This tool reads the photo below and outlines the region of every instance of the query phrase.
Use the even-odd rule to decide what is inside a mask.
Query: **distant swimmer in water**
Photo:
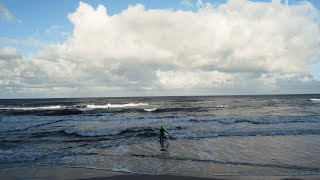
[[[161,125],[160,130],[160,138],[159,136],[160,140],[159,141],[162,148],[164,148],[164,141],[165,139],[169,139],[169,133],[164,125]]]

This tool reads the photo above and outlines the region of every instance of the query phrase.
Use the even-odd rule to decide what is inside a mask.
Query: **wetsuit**
[[[164,137],[165,139],[165,134],[163,133],[167,132],[168,134],[168,131],[167,131],[163,128],[161,126],[160,131],[160,142],[161,146],[165,146],[163,144]]]

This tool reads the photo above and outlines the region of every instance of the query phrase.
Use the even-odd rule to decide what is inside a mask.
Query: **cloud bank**
[[[60,44],[46,45],[35,54],[30,57],[23,57],[17,56],[15,62],[24,67],[23,71],[27,74],[33,74],[27,78],[20,78],[20,85],[24,84],[24,89],[33,88],[38,88],[40,92],[53,92],[60,93],[93,96],[106,95],[142,95],[147,94],[160,95],[173,93],[186,90],[192,94],[202,93],[209,94],[221,94],[226,93],[233,94],[290,93],[290,85],[303,94],[320,86],[319,82],[314,79],[308,72],[308,68],[319,60],[320,52],[320,38],[319,11],[307,2],[288,6],[277,1],[269,2],[253,2],[246,0],[231,0],[216,7],[210,4],[197,3],[200,8],[195,12],[189,11],[162,9],[145,9],[143,5],[139,4],[131,6],[116,15],[108,15],[107,8],[101,5],[95,8],[81,1],[76,11],[67,16],[74,25],[74,29],[67,41]],[[9,59],[10,53],[6,55],[7,50],[0,51],[1,59]],[[56,91],[49,90],[56,87]]]

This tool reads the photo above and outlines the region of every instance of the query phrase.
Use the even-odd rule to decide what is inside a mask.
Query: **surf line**
[[[201,162],[219,164],[238,165],[254,166],[259,167],[263,167],[280,168],[285,169],[302,170],[317,171],[315,172],[320,171],[320,168],[315,167],[311,167],[292,165],[278,165],[270,164],[252,163],[244,162],[220,161],[208,159],[198,159],[185,157],[171,156],[159,156],[155,155],[131,154],[131,156],[139,157],[144,158],[150,158],[150,157],[162,159],[175,160],[188,161]]]

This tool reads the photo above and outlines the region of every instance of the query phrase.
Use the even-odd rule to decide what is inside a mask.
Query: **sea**
[[[266,95],[244,96],[201,96],[147,97],[90,98],[19,99],[0,99],[0,171],[24,167],[67,167],[97,169],[126,173],[159,175],[166,174],[176,174],[190,176],[204,176],[208,177],[220,175],[241,176],[259,175],[264,176],[295,176],[320,175],[320,93],[309,95]],[[169,145],[168,149],[162,151],[159,142],[159,130],[161,125],[165,125],[170,133]]]

